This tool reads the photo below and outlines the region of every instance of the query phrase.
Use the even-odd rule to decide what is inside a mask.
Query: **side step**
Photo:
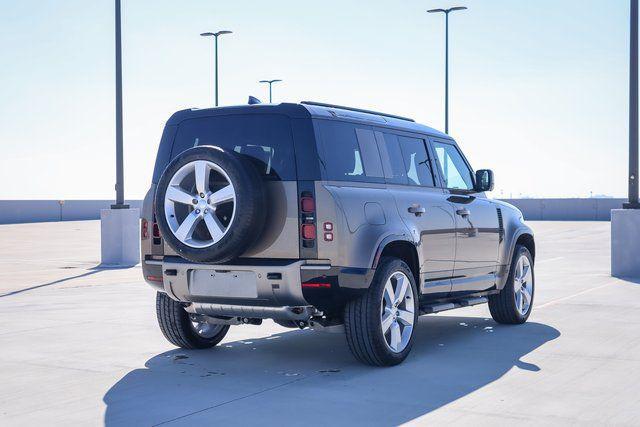
[[[431,314],[462,307],[467,307],[481,304],[489,302],[487,297],[474,297],[472,298],[462,299],[450,302],[429,304],[424,305],[420,307],[420,314]]]

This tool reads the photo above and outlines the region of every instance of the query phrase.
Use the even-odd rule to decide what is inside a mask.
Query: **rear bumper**
[[[291,320],[308,319],[311,313],[337,314],[348,300],[358,297],[367,289],[374,271],[369,269],[359,269],[331,266],[329,260],[265,260],[261,263],[211,264],[193,263],[178,257],[166,257],[162,260],[143,260],[143,270],[152,271],[157,281],[151,282],[145,274],[150,285],[174,299],[189,304],[186,311],[215,316],[286,319]]]
[[[281,263],[268,265],[243,265],[239,264],[229,265],[224,265],[193,263],[177,258],[166,258],[162,263],[163,290],[171,297],[179,301],[215,304],[264,306],[278,307],[287,306],[302,306],[309,305],[303,296],[301,286],[301,269],[308,267],[306,261],[285,261]],[[327,268],[322,265],[314,265],[313,268]]]

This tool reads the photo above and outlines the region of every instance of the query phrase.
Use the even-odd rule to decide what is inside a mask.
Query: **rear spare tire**
[[[184,258],[194,262],[225,262],[240,256],[256,241],[263,229],[265,220],[265,194],[261,178],[253,165],[240,154],[211,146],[201,146],[184,151],[169,164],[160,178],[156,193],[155,201],[157,222],[163,237],[171,248]]]

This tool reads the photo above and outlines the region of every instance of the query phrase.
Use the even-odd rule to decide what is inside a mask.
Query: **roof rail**
[[[401,116],[383,113],[369,110],[349,107],[331,104],[317,102],[307,101],[302,101],[301,104],[306,105],[333,108],[341,109],[351,111],[371,114],[403,120],[412,122],[416,121],[413,119]]]

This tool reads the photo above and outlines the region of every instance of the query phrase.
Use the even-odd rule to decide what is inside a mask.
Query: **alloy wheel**
[[[533,277],[531,265],[529,258],[526,255],[522,254],[517,261],[513,279],[514,283],[515,304],[520,315],[525,316],[529,310],[532,302],[533,292]]]
[[[388,279],[385,285],[382,297],[381,311],[380,315],[382,330],[386,344],[390,350],[396,353],[402,352],[408,344],[411,338],[415,320],[415,304],[413,296],[413,292],[409,278],[403,272],[397,271],[392,274]]]
[[[227,233],[235,216],[235,208],[236,192],[227,173],[219,166],[211,161],[203,160],[198,160],[186,164],[177,171],[171,178],[164,197],[164,211],[169,228],[178,240],[188,246],[195,248],[203,248],[211,246],[221,240]]]

